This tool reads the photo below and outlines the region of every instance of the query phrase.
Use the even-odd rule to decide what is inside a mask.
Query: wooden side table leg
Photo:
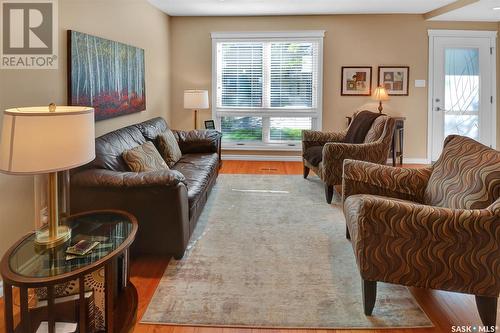
[[[87,314],[85,294],[85,278],[86,277],[82,276],[79,279],[79,333],[86,333],[87,330],[86,315]]]
[[[392,157],[393,162],[392,164],[394,168],[396,165],[396,159],[397,155],[396,148],[396,132],[394,132],[391,144],[392,152]]]
[[[403,155],[404,147],[403,143],[404,137],[404,128],[401,128],[399,132],[399,136],[400,154],[400,164],[403,165]]]
[[[12,288],[13,287],[5,282],[3,282],[4,298],[4,311],[5,329],[6,333],[14,333],[13,309]]]
[[[110,333],[114,332],[114,320],[113,316],[114,312],[114,283],[113,281],[115,277],[116,271],[115,273],[116,263],[116,257],[108,262],[105,266],[105,300],[106,332]]]
[[[29,299],[28,296],[28,288],[24,287],[20,287],[20,297],[21,319],[21,324],[23,328],[23,332],[31,332],[31,325],[28,306]]]

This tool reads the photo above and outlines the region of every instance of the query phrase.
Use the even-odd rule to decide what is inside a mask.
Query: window
[[[212,33],[213,47],[213,115],[218,127],[223,132],[223,148],[245,148],[254,149],[269,147],[291,149],[300,149],[301,131],[305,129],[317,129],[321,128],[322,54],[323,31],[305,31],[301,32],[256,33]]]

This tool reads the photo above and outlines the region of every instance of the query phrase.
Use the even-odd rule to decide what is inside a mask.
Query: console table
[[[395,121],[395,125],[394,130],[393,137],[391,145],[391,150],[390,155],[392,158],[392,162],[393,166],[396,166],[398,157],[400,166],[403,164],[404,140],[404,123],[406,119],[405,117],[392,117]],[[348,124],[349,126],[353,118],[347,115]]]
[[[75,317],[79,333],[88,332],[87,314],[88,304],[86,297],[85,279],[88,274],[104,270],[104,282],[103,286],[105,313],[105,332],[128,332],[135,322],[138,301],[137,292],[134,286],[129,280],[129,247],[134,241],[138,226],[136,218],[126,212],[116,211],[95,211],[71,216],[67,218],[66,223],[72,230],[71,240],[53,249],[40,249],[35,244],[35,234],[31,233],[24,237],[8,250],[1,261],[0,267],[4,285],[5,325],[7,333],[21,332],[26,333],[36,332],[42,321],[46,321],[49,333],[54,333],[56,322],[67,322],[68,315],[63,313],[69,308],[77,309]],[[98,246],[88,255],[81,258],[66,260],[66,248],[82,239],[101,242],[104,246]],[[67,305],[62,306],[59,299],[62,285],[71,281],[77,281],[79,288],[71,307]],[[29,307],[29,289],[46,291],[46,299],[44,309]],[[12,287],[18,287],[20,291],[20,323],[14,326],[13,301]]]

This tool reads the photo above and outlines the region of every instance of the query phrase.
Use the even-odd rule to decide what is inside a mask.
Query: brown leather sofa
[[[71,178],[71,213],[101,209],[119,209],[127,211],[135,215],[139,223],[139,230],[131,251],[133,255],[141,254],[172,255],[178,260],[182,257],[210,192],[217,179],[220,163],[220,148],[221,134],[213,130],[173,131],[183,154],[182,158],[169,170],[138,173],[130,171],[121,156],[124,151],[143,144],[147,141],[154,141],[157,136],[169,127],[163,118],[155,118],[145,122],[129,126],[106,134],[96,139],[96,159],[89,164],[73,172]]]

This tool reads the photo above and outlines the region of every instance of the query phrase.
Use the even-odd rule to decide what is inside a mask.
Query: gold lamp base
[[[55,236],[50,236],[51,233],[48,226],[37,231],[36,237],[35,239],[35,243],[38,247],[47,249],[56,247],[68,241],[71,237],[71,229],[66,226],[58,226],[57,231]]]

